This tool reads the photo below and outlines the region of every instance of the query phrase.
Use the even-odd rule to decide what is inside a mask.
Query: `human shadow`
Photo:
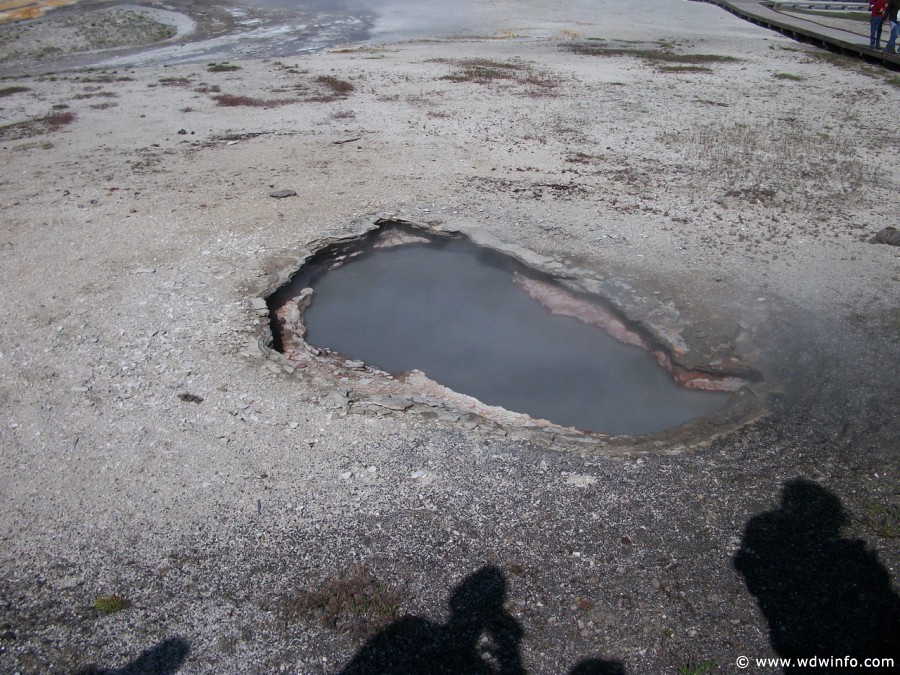
[[[177,637],[166,640],[146,650],[134,660],[120,668],[102,668],[91,666],[77,671],[75,675],[174,675],[181,667],[185,661],[190,650],[190,644],[182,638]]]
[[[771,645],[780,656],[787,658],[831,657],[880,658],[900,656],[900,598],[892,591],[890,576],[874,552],[867,549],[864,540],[842,538],[840,529],[849,520],[838,497],[812,482],[795,478],[784,485],[780,508],[752,518],[746,526],[741,547],[733,559],[734,567],[744,576],[748,589],[755,597],[768,622]],[[835,663],[815,668],[815,672],[844,672],[843,663]],[[790,670],[803,670],[795,665]]]
[[[375,673],[382,675],[422,675],[443,673],[459,675],[524,675],[519,648],[523,635],[521,625],[502,608],[506,600],[506,578],[497,566],[485,566],[465,579],[453,590],[449,600],[451,615],[446,624],[439,624],[414,616],[404,617],[394,622],[369,640],[359,649],[350,663],[341,671],[342,675],[355,675]],[[625,675],[626,671],[620,662],[596,659],[588,659],[578,663],[568,675]]]
[[[598,659],[588,659],[580,662],[569,671],[568,675],[626,675],[626,671],[622,662]]]
[[[446,624],[439,624],[413,616],[404,617],[394,622],[365,643],[341,673],[345,675],[368,673],[408,675],[446,673],[497,674],[523,674],[519,646],[523,633],[519,623],[502,608],[506,598],[506,580],[501,570],[494,566],[485,566],[462,581],[453,591],[449,600],[451,615]]]

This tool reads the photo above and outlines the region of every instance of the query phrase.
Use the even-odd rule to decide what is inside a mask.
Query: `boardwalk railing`
[[[833,1],[811,2],[788,1],[778,0],[771,0],[765,4],[775,9],[799,9],[833,11],[843,11],[868,12],[868,2],[839,2]]]

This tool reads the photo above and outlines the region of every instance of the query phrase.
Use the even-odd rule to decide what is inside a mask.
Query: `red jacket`
[[[884,15],[887,3],[887,0],[869,0],[869,9],[870,13],[873,18],[879,18]]]

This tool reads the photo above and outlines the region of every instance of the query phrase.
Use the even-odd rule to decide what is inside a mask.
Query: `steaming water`
[[[306,312],[308,341],[394,373],[416,368],[443,385],[488,403],[567,426],[608,433],[637,435],[662,430],[724,407],[726,395],[679,388],[645,351],[619,343],[600,329],[571,318],[553,315],[512,284],[512,273],[500,256],[457,241],[447,243],[402,246],[361,257],[323,275],[311,284],[314,289],[313,304]]]

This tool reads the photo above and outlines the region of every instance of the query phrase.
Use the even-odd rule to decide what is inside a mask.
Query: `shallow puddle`
[[[620,343],[601,329],[574,318],[552,314],[513,283],[514,272],[523,267],[511,259],[460,239],[424,244],[412,244],[368,252],[332,270],[325,264],[314,265],[278,294],[287,298],[308,286],[314,289],[311,306],[305,311],[306,341],[392,373],[418,369],[439,383],[486,403],[579,429],[614,434],[638,435],[667,429],[725,406],[727,394],[685,389],[675,384],[669,374],[643,349]]]

